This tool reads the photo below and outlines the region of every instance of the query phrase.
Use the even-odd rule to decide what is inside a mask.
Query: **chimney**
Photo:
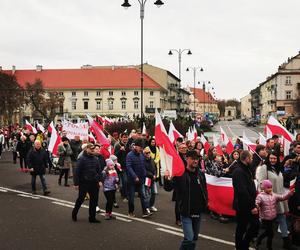
[[[14,74],[16,70],[16,66],[14,64],[12,67],[12,74]]]
[[[41,72],[42,70],[42,65],[36,65],[36,70],[37,72]]]

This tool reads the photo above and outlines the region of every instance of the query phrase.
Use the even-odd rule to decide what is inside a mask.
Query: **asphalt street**
[[[182,229],[175,225],[174,204],[171,200],[172,193],[165,192],[162,188],[159,188],[155,206],[159,209],[153,216],[147,219],[142,219],[139,199],[135,200],[137,218],[132,219],[127,216],[128,205],[120,200],[119,193],[117,197],[120,208],[113,210],[118,220],[105,221],[102,213],[96,216],[101,220],[101,224],[89,224],[88,219],[87,201],[79,213],[77,222],[71,221],[71,211],[78,192],[71,187],[58,186],[57,181],[58,175],[46,174],[47,183],[51,192],[50,196],[43,196],[39,180],[37,180],[38,195],[31,195],[30,177],[28,173],[19,172],[19,164],[12,164],[12,152],[4,152],[0,161],[0,249],[103,249],[138,249],[142,250],[155,249],[178,249],[182,238]],[[222,224],[218,221],[210,219],[209,215],[204,214],[202,220],[199,239],[197,245],[197,249],[234,249],[234,235],[235,225],[234,221],[227,224]],[[244,128],[248,137],[254,137],[256,132],[241,125],[237,120],[233,122],[221,122],[220,125],[227,131],[239,135]],[[276,233],[274,244],[274,249],[280,249],[281,244],[280,235]],[[101,189],[99,203],[102,210],[105,205],[105,199]],[[214,128],[218,130],[219,124]]]

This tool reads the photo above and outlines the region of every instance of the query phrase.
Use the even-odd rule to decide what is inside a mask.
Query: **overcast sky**
[[[193,87],[193,73],[184,71],[188,67],[204,67],[204,72],[197,72],[196,82],[201,81],[211,81],[215,89],[217,98],[239,98],[246,95],[269,75],[276,72],[278,66],[288,58],[297,54],[300,49],[300,1],[294,0],[164,0],[164,4],[160,9],[153,5],[154,0],[147,0],[144,24],[144,62],[167,69],[178,76],[178,55],[168,56],[168,49],[190,48],[193,54],[189,56],[184,54],[182,58],[182,82],[185,87],[188,83]],[[78,68],[84,64],[99,65],[127,65],[140,63],[140,25],[138,0],[128,0],[133,6],[125,10],[121,6],[124,0],[0,0],[0,26],[1,30],[0,49],[0,65],[5,69],[10,69],[13,64],[18,69],[33,69],[37,65],[41,65],[45,68]]]

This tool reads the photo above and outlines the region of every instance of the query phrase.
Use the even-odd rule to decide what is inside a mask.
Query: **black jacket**
[[[239,166],[234,170],[233,175],[233,180],[234,196],[233,207],[237,212],[246,213],[251,213],[251,210],[256,207],[255,203],[256,195],[256,189],[252,174],[249,166],[244,165],[242,162],[239,162]]]
[[[208,198],[207,191],[205,175],[198,169],[194,172],[190,172],[187,168],[181,177],[175,177],[171,180],[165,179],[164,185],[165,191],[170,191],[174,189],[176,190],[176,198],[179,203],[180,214],[184,216],[190,216],[199,215],[206,210],[208,202]]]
[[[24,141],[18,141],[16,149],[17,152],[19,152],[20,156],[24,158],[25,157],[26,157],[28,153],[31,148],[31,144],[30,144],[26,141],[22,142]]]
[[[41,148],[42,149],[37,150],[34,148],[32,148],[29,152],[27,156],[27,160],[28,166],[31,170],[32,167],[34,170],[35,171],[30,173],[32,174],[41,175],[44,175],[48,166],[48,158],[47,154],[45,150]]]
[[[145,156],[144,160],[144,164],[146,169],[146,177],[150,178],[152,181],[155,175],[156,177],[156,167],[153,159],[151,158],[147,159]]]
[[[115,152],[114,154],[117,156],[118,160],[118,161],[120,164],[123,170],[126,170],[126,158],[127,154],[131,151],[128,146],[122,143],[123,142],[119,142],[117,143],[116,143],[114,148]],[[126,149],[124,150],[120,150],[122,146]]]
[[[100,165],[98,158],[92,155],[88,155],[85,151],[82,156],[78,159],[76,167],[76,171],[74,181],[74,185],[77,186],[81,184],[88,183],[96,183],[101,181],[102,180],[102,176],[101,172]]]
[[[70,146],[72,150],[71,160],[75,162],[77,161],[78,156],[82,149],[81,146],[82,148],[82,142],[80,141],[71,140],[70,142]]]

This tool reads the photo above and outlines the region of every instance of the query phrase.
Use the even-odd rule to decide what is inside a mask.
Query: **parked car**
[[[255,119],[252,118],[248,120],[246,124],[246,125],[250,127],[250,126],[255,127],[256,127],[257,124],[258,126],[258,121]]]

